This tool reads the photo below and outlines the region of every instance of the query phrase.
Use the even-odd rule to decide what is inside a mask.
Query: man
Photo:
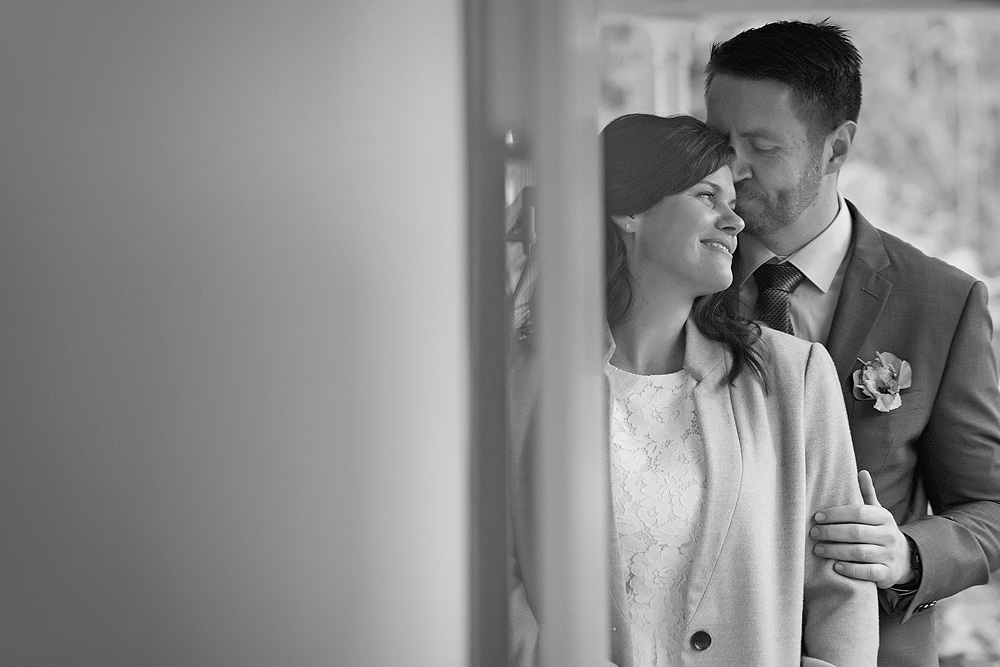
[[[1000,567],[1000,396],[985,285],[872,226],[838,191],[838,176],[854,141],[861,101],[860,56],[843,29],[830,23],[777,22],[746,31],[714,47],[706,72],[707,123],[728,135],[738,155],[734,168],[738,212],[746,223],[734,272],[744,300],[762,320],[828,347],[842,383],[859,469],[870,471],[859,474],[866,505],[834,507],[815,515],[815,553],[832,561],[843,576],[874,581],[880,589],[880,667],[937,666],[933,610],[936,600],[988,581],[991,571]]]

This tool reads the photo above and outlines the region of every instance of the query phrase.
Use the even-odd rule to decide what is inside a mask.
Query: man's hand
[[[819,543],[813,548],[816,555],[836,561],[834,568],[838,573],[851,578],[875,582],[879,589],[883,589],[912,580],[914,575],[910,566],[909,544],[889,511],[880,506],[869,472],[863,469],[858,476],[864,504],[833,507],[816,513],[815,518],[817,525],[811,529],[810,534]]]

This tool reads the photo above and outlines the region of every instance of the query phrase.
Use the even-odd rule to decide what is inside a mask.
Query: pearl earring
[[[626,223],[625,226],[625,230],[631,232],[632,230],[632,226],[630,223]]]

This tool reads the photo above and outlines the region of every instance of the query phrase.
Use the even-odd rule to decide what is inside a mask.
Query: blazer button
[[[697,631],[692,636],[690,641],[692,648],[698,651],[703,651],[709,648],[712,642],[712,637],[707,631]]]

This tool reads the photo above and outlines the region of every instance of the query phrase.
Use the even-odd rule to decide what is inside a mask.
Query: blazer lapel
[[[865,340],[873,328],[885,305],[894,284],[879,273],[891,264],[877,231],[857,210],[851,203],[847,202],[853,221],[853,235],[851,255],[834,315],[832,327],[826,345],[834,361],[838,375],[845,383],[849,377]]]
[[[706,453],[706,488],[703,496],[702,523],[700,538],[693,557],[687,592],[687,620],[693,619],[702,600],[719,557],[735,511],[742,482],[743,464],[739,438],[727,378],[729,358],[723,345],[705,338],[690,319],[686,327],[686,344],[685,367],[697,383],[694,392],[694,403]]]

